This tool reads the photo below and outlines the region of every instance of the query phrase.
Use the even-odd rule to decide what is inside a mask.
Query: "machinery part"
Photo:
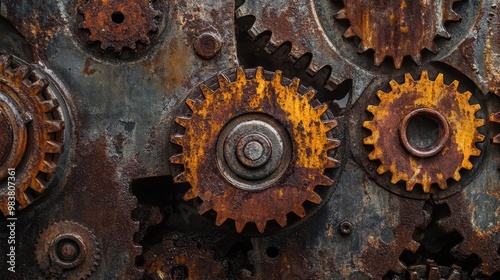
[[[225,279],[225,270],[222,262],[215,259],[215,252],[207,248],[192,239],[186,239],[186,236],[179,235],[173,237],[184,238],[181,240],[174,240],[170,238],[166,238],[160,243],[155,245],[144,253],[144,257],[145,277],[149,277],[148,279],[160,280],[165,279],[191,279],[195,280],[210,279]]]
[[[219,35],[213,32],[204,32],[196,38],[194,44],[194,48],[197,54],[201,57],[205,59],[209,59],[214,57],[221,49],[223,44]]]
[[[402,180],[406,182],[406,191],[412,191],[417,183],[423,186],[423,193],[430,193],[431,185],[435,183],[443,190],[447,188],[447,179],[452,178],[457,182],[462,178],[459,172],[462,168],[471,170],[473,165],[470,161],[470,156],[480,156],[481,152],[474,144],[484,141],[484,136],[478,133],[477,128],[484,125],[484,120],[475,118],[476,113],[481,109],[480,105],[470,105],[469,101],[472,95],[469,91],[462,94],[458,92],[458,80],[445,86],[443,75],[439,74],[435,81],[429,80],[428,73],[423,71],[420,80],[415,81],[410,74],[405,74],[405,83],[399,84],[394,80],[390,82],[392,90],[388,93],[380,91],[376,94],[381,101],[378,106],[369,105],[366,110],[374,115],[373,120],[364,122],[363,126],[373,133],[363,141],[365,145],[373,145],[374,149],[369,155],[369,160],[380,160],[381,164],[376,171],[380,174],[390,171],[392,175],[391,183],[395,184]],[[433,129],[424,131],[422,124],[428,122]],[[410,138],[415,139],[411,143]]]
[[[431,260],[427,260],[427,265],[420,265],[412,266],[408,267],[406,272],[405,272],[404,276],[395,276],[391,279],[401,279],[418,280],[422,279],[433,280],[439,280],[443,279],[452,280],[464,280],[469,279],[467,273],[463,272],[460,266],[454,265],[450,266],[452,267],[439,266]]]
[[[0,127],[2,127],[2,134],[0,138],[0,210],[5,216],[13,214],[9,209],[9,195],[7,179],[9,168],[16,169],[15,195],[17,209],[20,210],[25,208],[47,189],[51,178],[56,173],[58,157],[62,152],[64,139],[63,131],[65,125],[62,110],[57,98],[59,92],[48,80],[40,70],[34,70],[26,63],[15,57],[5,54],[0,54]]]
[[[122,53],[124,46],[132,50],[136,50],[138,41],[148,46],[150,43],[150,32],[158,32],[158,19],[161,13],[155,10],[151,7],[150,0],[138,0],[133,1],[129,0],[124,1],[120,0],[86,0],[88,1],[78,7],[78,12],[84,16],[84,20],[79,24],[79,28],[90,30],[90,35],[88,39],[89,43],[100,42],[102,51],[105,52],[111,50],[118,54]]]
[[[346,38],[357,36],[361,39],[359,46],[359,51],[364,52],[372,48],[375,52],[374,64],[379,67],[386,57],[393,57],[395,69],[401,68],[404,56],[411,56],[417,64],[421,65],[421,51],[426,48],[436,54],[437,50],[434,41],[437,35],[446,38],[452,37],[446,30],[445,25],[446,21],[460,21],[460,16],[451,9],[454,3],[461,0],[447,0],[435,2],[390,0],[382,3],[358,0],[352,1],[343,0],[345,7],[337,13],[336,18],[349,20],[350,26],[344,34]]]
[[[498,112],[491,115],[490,114],[489,120],[496,123],[500,123],[500,112]],[[500,144],[500,133],[492,138],[492,142],[496,144]]]
[[[328,110],[328,105],[314,107],[309,103],[313,100],[315,92],[311,90],[303,95],[299,95],[300,82],[297,78],[287,85],[288,81],[282,78],[281,72],[276,72],[271,80],[266,80],[262,68],[247,73],[240,67],[236,74],[236,80],[232,83],[221,73],[218,77],[219,89],[213,90],[203,83],[200,87],[205,100],[187,99],[186,103],[193,112],[191,118],[179,117],[175,121],[185,129],[184,135],[173,135],[170,141],[183,147],[183,152],[170,158],[171,163],[184,165],[184,171],[175,177],[175,182],[189,182],[192,188],[185,194],[184,199],[189,200],[199,196],[204,202],[199,208],[200,214],[212,209],[217,212],[216,224],[220,225],[229,218],[235,221],[237,231],[241,232],[247,223],[254,222],[260,232],[264,232],[267,222],[274,219],[282,228],[287,224],[287,214],[293,212],[302,218],[306,215],[302,203],[308,201],[318,204],[323,200],[314,190],[316,186],[331,186],[334,182],[324,175],[324,169],[337,167],[339,162],[328,156],[328,151],[337,148],[341,142],[330,137],[328,132],[337,126],[337,120],[321,120]]]
[[[100,258],[100,247],[99,243],[91,230],[84,226],[78,223],[70,221],[61,221],[53,224],[44,230],[38,237],[35,252],[37,261],[44,274],[57,278],[72,279],[85,279],[90,276],[97,266]]]
[[[343,221],[339,226],[339,232],[344,235],[349,235],[353,229],[353,226],[351,222],[347,221]]]

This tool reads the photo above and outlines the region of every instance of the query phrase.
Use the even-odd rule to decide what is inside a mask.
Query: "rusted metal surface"
[[[443,74],[439,74],[434,81],[429,79],[428,74],[425,70],[416,82],[410,74],[406,74],[404,85],[391,80],[391,92],[378,91],[377,95],[380,100],[380,105],[368,105],[367,110],[374,116],[372,121],[364,121],[363,126],[373,133],[362,142],[367,145],[373,145],[374,149],[369,155],[369,160],[381,160],[381,165],[376,169],[379,174],[392,172],[391,184],[396,184],[401,180],[406,181],[406,191],[412,191],[417,184],[421,185],[424,193],[430,193],[432,184],[437,184],[440,189],[447,189],[446,179],[453,178],[456,182],[461,179],[460,170],[464,168],[470,170],[474,167],[470,160],[471,156],[479,156],[482,152],[475,147],[476,142],[482,142],[485,137],[478,132],[477,128],[483,126],[486,121],[476,118],[476,114],[481,108],[479,104],[471,105],[469,101],[472,95],[470,92],[458,93],[458,81],[445,86]],[[437,132],[437,138],[432,140],[428,143],[409,143],[410,134],[417,134],[416,129],[408,126],[409,119],[417,118],[415,114],[427,117],[435,127],[428,127]],[[415,135],[417,139],[423,135]]]
[[[100,42],[100,47],[102,51],[112,50],[117,53],[121,53],[124,47],[134,50],[137,48],[137,42],[141,42],[146,45],[150,45],[150,33],[158,32],[158,23],[161,12],[153,9],[149,0],[134,1],[102,0],[87,0],[78,7],[78,12],[84,15],[84,20],[79,25],[80,28],[89,30],[90,34],[88,38],[89,42]]]
[[[184,171],[175,177],[176,182],[190,182],[191,188],[184,197],[187,201],[199,196],[203,201],[200,210],[201,215],[213,208],[217,213],[216,225],[220,225],[228,219],[234,219],[237,231],[241,232],[247,223],[254,222],[260,232],[264,232],[267,222],[273,220],[283,227],[287,224],[287,214],[293,212],[301,218],[307,214],[301,203],[307,200],[317,204],[321,203],[321,197],[313,191],[316,186],[331,186],[334,182],[324,175],[324,168],[335,168],[339,163],[328,155],[328,151],[339,146],[339,141],[328,137],[328,132],[337,126],[336,120],[322,121],[321,117],[329,108],[325,105],[314,107],[310,104],[314,97],[314,91],[309,91],[301,96],[298,92],[300,85],[299,80],[290,81],[282,81],[281,73],[277,72],[270,81],[265,79],[262,68],[246,74],[241,67],[237,72],[235,81],[229,81],[222,73],[218,76],[219,88],[213,91],[205,84],[200,85],[204,100],[196,99],[187,99],[186,103],[193,112],[190,118],[178,117],[175,121],[186,129],[184,135],[173,135],[170,141],[182,147],[182,154],[171,157],[170,162],[184,165]],[[231,142],[244,141],[244,136],[250,133],[261,133],[263,139],[272,142],[267,160],[258,166],[245,166],[244,162],[236,171],[237,160],[227,160],[233,154],[238,154]],[[283,131],[273,135],[270,131],[275,129]],[[229,126],[229,132],[223,133],[231,122],[237,123]],[[249,177],[244,174],[255,174]]]
[[[446,21],[460,21],[460,16],[452,10],[453,4],[460,0],[448,0],[436,2],[395,0],[381,2],[371,2],[357,0],[353,1],[343,1],[345,6],[336,16],[337,19],[348,19],[350,26],[343,35],[348,38],[355,36],[360,37],[359,51],[364,52],[369,49],[375,50],[374,64],[379,67],[386,57],[392,57],[396,69],[401,68],[404,56],[411,56],[417,64],[421,64],[421,52],[424,48],[437,53],[437,48],[434,42],[436,35],[447,38],[451,36],[446,30],[445,25]]]

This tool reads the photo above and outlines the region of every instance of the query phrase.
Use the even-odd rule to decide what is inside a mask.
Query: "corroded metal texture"
[[[371,2],[358,0],[352,1],[344,1],[345,7],[336,15],[337,19],[349,19],[350,26],[344,34],[347,38],[358,36],[361,41],[359,47],[360,53],[372,48],[375,52],[374,65],[379,66],[387,56],[392,58],[396,69],[401,68],[404,56],[411,56],[417,64],[421,64],[421,51],[425,48],[437,53],[437,48],[434,42],[435,36],[441,36],[447,38],[451,36],[446,30],[445,23],[451,20],[456,21],[460,20],[460,16],[453,11],[452,7],[457,0],[449,0],[429,2],[421,0],[417,1],[394,0],[381,2]]]
[[[402,180],[406,182],[406,191],[412,191],[416,184],[421,185],[424,193],[431,192],[431,184],[437,184],[442,190],[447,188],[446,180],[453,178],[456,182],[461,179],[460,170],[464,168],[470,170],[474,167],[470,160],[470,156],[479,156],[482,152],[475,147],[476,142],[482,142],[485,137],[478,132],[477,128],[483,126],[486,121],[476,118],[476,113],[482,108],[478,104],[470,105],[469,101],[472,95],[470,92],[458,93],[458,80],[445,86],[443,74],[439,74],[435,81],[429,80],[428,73],[424,71],[419,80],[415,81],[410,74],[406,74],[404,85],[391,80],[391,92],[387,93],[380,91],[376,94],[381,102],[376,106],[368,105],[367,110],[374,116],[372,121],[364,121],[363,126],[372,131],[371,135],[363,140],[365,145],[374,145],[374,149],[369,155],[369,160],[380,160],[381,164],[376,171],[380,174],[387,172],[392,172],[391,184],[395,184]],[[410,122],[420,116],[429,120],[435,127],[427,128],[435,130],[421,132],[416,128],[408,126]],[[435,139],[430,139],[429,143],[409,143],[410,134],[433,133],[437,134]],[[417,141],[420,135],[412,137]]]
[[[48,183],[56,172],[58,158],[63,149],[64,135],[64,120],[63,111],[58,102],[59,91],[44,77],[41,71],[32,69],[27,63],[6,54],[0,54],[0,107],[8,133],[0,139],[4,148],[3,157],[0,167],[0,178],[1,182],[0,197],[0,209],[4,216],[13,216],[13,213],[26,207],[39,197],[48,187]],[[16,178],[15,202],[9,199],[10,195],[7,180],[9,168],[14,169],[21,175]]]
[[[270,80],[266,80],[262,69],[258,68],[249,78],[241,67],[237,72],[235,82],[230,82],[222,73],[218,76],[219,88],[213,91],[207,85],[201,84],[204,100],[189,99],[185,102],[193,112],[190,118],[179,117],[175,121],[186,129],[184,135],[173,135],[170,141],[183,147],[183,153],[169,158],[172,163],[183,165],[185,171],[176,176],[175,182],[189,182],[192,187],[183,198],[189,200],[199,196],[203,201],[200,210],[201,215],[211,209],[217,212],[216,224],[220,225],[229,218],[235,221],[237,231],[241,232],[247,223],[254,222],[260,232],[264,232],[267,222],[273,220],[283,227],[287,224],[287,214],[293,212],[302,218],[307,214],[301,204],[307,200],[317,204],[321,203],[321,197],[313,191],[316,186],[331,186],[334,182],[324,175],[324,169],[337,167],[338,162],[328,156],[328,151],[341,145],[338,140],[328,138],[328,132],[337,126],[337,122],[333,120],[322,121],[321,117],[329,108],[325,105],[314,107],[310,104],[314,97],[314,90],[299,96],[300,82],[296,79],[287,85],[283,85],[281,72],[277,72]],[[250,120],[257,120],[272,129],[283,126],[284,132],[270,138],[271,142],[283,142],[283,151],[279,152],[277,147],[268,148],[271,155],[280,155],[275,164],[273,159],[269,159],[258,166],[247,166],[242,173],[233,169],[237,163],[221,158],[237,151],[226,151],[225,141],[239,141],[231,139],[231,132],[227,135],[224,127],[236,119],[238,123],[231,130],[236,130]],[[240,136],[244,137],[250,133],[266,133],[264,127],[259,127],[256,123]],[[261,173],[266,172],[258,178],[238,178],[245,174]],[[270,116],[277,121],[267,120],[266,116]],[[218,155],[217,151],[223,149],[224,153]],[[225,168],[226,161],[230,168]]]
[[[98,41],[102,51],[106,51],[110,49],[117,53],[121,53],[123,48],[126,47],[135,50],[138,41],[148,45],[150,44],[149,32],[158,32],[157,22],[160,15],[160,11],[154,10],[151,6],[150,1],[146,0],[137,1],[93,0],[89,0],[78,7],[78,11],[84,15],[84,20],[78,27],[91,31],[88,39],[91,43]]]

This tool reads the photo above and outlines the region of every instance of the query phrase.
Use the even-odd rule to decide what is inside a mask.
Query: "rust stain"
[[[90,58],[87,58],[84,65],[83,73],[88,75],[92,75],[96,73],[96,69],[91,68],[91,64],[92,62]]]

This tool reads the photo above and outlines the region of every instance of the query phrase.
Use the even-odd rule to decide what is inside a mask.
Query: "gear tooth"
[[[205,201],[200,204],[198,208],[198,213],[202,215],[211,210],[213,205],[207,201]],[[191,195],[190,193],[190,197],[196,198],[196,193],[195,195],[193,190]],[[187,192],[186,195],[188,194]],[[219,214],[218,215],[219,217]]]
[[[39,79],[30,85],[29,90],[30,97],[31,96],[35,96],[45,91],[49,84],[47,80],[43,79]]]
[[[314,108],[317,112],[319,116],[323,115],[329,108],[327,104],[322,104],[318,106],[319,107]]]
[[[379,158],[379,154],[380,154],[379,150],[376,149],[372,151],[368,156],[369,159],[373,161],[374,160],[380,159]]]
[[[217,213],[216,222],[214,223],[218,226],[221,226],[227,219],[227,217],[226,217],[221,213]]]
[[[184,163],[184,159],[183,154],[176,154],[178,155],[171,156],[170,159],[169,159],[172,164],[176,164],[183,165]]]
[[[402,274],[406,271],[407,267],[399,260],[398,260],[395,265],[393,269],[391,270],[394,272],[398,274]]]
[[[319,205],[322,201],[321,197],[316,193],[313,191],[311,191],[309,197],[306,199],[311,202]]]
[[[44,183],[39,179],[38,178],[34,178],[30,187],[32,189],[39,193],[43,193],[46,189],[46,187]]]
[[[245,72],[244,68],[240,67],[237,69],[236,80],[238,84],[243,85],[247,83],[246,73]]]
[[[433,266],[429,267],[429,270],[427,279],[431,280],[432,279],[442,279],[441,276],[441,274],[438,267],[434,264]]]
[[[48,113],[54,110],[58,105],[56,101],[52,100],[45,100],[40,103],[40,106],[43,113]]]
[[[197,103],[195,100],[191,99],[188,98],[186,101],[187,106],[193,111],[197,111],[198,108]]]
[[[375,55],[374,61],[374,65],[378,67],[379,66],[381,65],[385,58],[385,56],[383,56],[379,53],[376,52]]]
[[[185,173],[186,172],[183,172],[174,177],[174,182],[177,183],[181,183],[186,182]]]
[[[11,62],[11,57],[7,55],[1,54],[0,55],[0,74],[5,75],[5,70],[10,66]]]
[[[326,151],[334,149],[339,147],[341,144],[340,140],[335,139],[327,138],[327,143],[325,145],[325,149]]]
[[[62,152],[63,146],[62,144],[51,140],[50,140],[46,142],[46,152],[48,153],[57,154]]]
[[[57,166],[54,162],[45,160],[40,164],[39,170],[43,172],[49,174],[54,174],[57,168]]]
[[[16,198],[17,201],[19,206],[21,206],[18,208],[24,208],[31,204],[34,201],[24,192],[20,192],[16,194],[18,195]]]
[[[434,54],[436,54],[438,51],[437,45],[433,42],[430,42],[428,47],[427,45],[427,49],[433,53]]]
[[[367,51],[368,49],[369,51],[369,47],[367,46],[362,42],[358,45],[358,51],[357,49],[358,54],[361,54]]]
[[[464,160],[462,167],[467,170],[471,170],[473,168],[473,164],[468,160]]]
[[[323,121],[323,123],[325,126],[327,131],[329,131],[333,129],[338,126],[338,121],[336,120],[331,119],[329,120]]]
[[[478,104],[473,104],[475,105],[471,105],[474,111],[474,113],[476,113],[481,110],[481,106]],[[481,120],[481,121],[485,122],[482,120]],[[483,124],[484,126],[484,123]]]
[[[301,206],[303,205],[296,205],[293,210],[294,214],[295,213],[301,218],[305,217],[306,215],[305,209]]]
[[[287,224],[287,219],[286,215],[284,215],[280,217],[275,219],[275,220],[283,229]]]
[[[47,133],[52,133],[60,131],[64,129],[64,122],[62,121],[55,120],[51,120],[49,121],[45,121],[45,126],[47,130]]]
[[[304,98],[309,102],[311,102],[314,98],[316,93],[314,89],[313,91],[312,89],[310,90],[306,93],[303,95],[303,99]]]
[[[379,165],[379,167],[377,169],[377,173],[381,175],[389,171],[386,167],[385,165]]]
[[[451,21],[457,21],[461,20],[461,16],[454,11],[452,9],[449,14],[448,20]]]
[[[485,140],[485,136],[481,134],[478,133],[476,136],[476,142],[483,142]],[[479,125],[478,127],[482,126],[483,125]],[[484,123],[483,124],[484,126]]]
[[[472,98],[472,93],[468,91],[464,92],[463,95],[467,98],[465,99],[470,100],[471,96]]]
[[[236,231],[237,233],[241,233],[243,230],[246,224],[246,222],[238,221],[240,220],[235,220],[235,225]]]
[[[442,73],[439,73],[436,78],[435,81],[435,83],[437,83],[441,85],[444,84],[444,77]]]
[[[454,80],[450,85],[450,86],[454,91],[458,91],[459,82],[456,80]]]
[[[185,128],[189,125],[189,123],[190,119],[185,117],[176,117],[175,120],[176,123]]]
[[[412,57],[415,62],[417,65],[421,65],[422,63],[422,57],[420,53],[413,55]]]
[[[481,151],[478,149],[474,147],[473,146],[471,153],[472,156],[476,156],[476,157],[481,155]]]
[[[426,71],[422,71],[420,79],[422,81],[430,81],[429,78],[428,72]]]
[[[397,184],[400,180],[400,178],[398,174],[394,173],[393,172],[391,179],[391,183],[393,184]]]
[[[348,19],[347,14],[347,13],[346,9],[342,9],[337,13],[335,14],[335,18],[338,19]]]
[[[492,138],[492,142],[496,144],[500,144],[500,134],[498,135],[497,135]]]
[[[413,253],[417,253],[416,252],[419,248],[420,247],[420,243],[414,240],[411,240],[407,246],[406,245],[406,249]]]
[[[22,65],[18,67],[14,70],[14,79],[18,81],[23,81],[27,77],[30,72],[30,68],[26,65]]]
[[[353,28],[349,27],[344,33],[343,36],[346,38],[350,38],[356,36],[356,34],[353,29]]]
[[[373,145],[375,144],[375,140],[373,136],[373,135],[370,136],[363,139],[363,143],[366,145]]]
[[[324,175],[320,176],[320,177],[317,182],[317,185],[324,186],[332,186],[334,182],[333,180],[328,177]]]
[[[200,89],[202,92],[203,96],[207,99],[211,100],[214,95],[214,93],[208,86],[204,84],[200,84]]]
[[[294,92],[298,92],[298,91],[300,87],[300,80],[298,78],[294,78],[288,87],[288,88]],[[310,91],[308,91],[305,95],[309,94]],[[313,99],[314,97],[314,91],[313,93]]]
[[[438,179],[437,183],[440,189],[443,190],[447,189],[447,184],[445,179],[443,178],[439,178],[441,179]]]
[[[449,39],[451,38],[450,32],[449,34],[446,30],[443,29],[439,31],[438,30],[437,35],[438,35],[444,38]]]
[[[264,71],[262,67],[257,67],[255,74],[255,80],[259,81],[260,80],[265,80],[263,71]]]
[[[281,85],[282,79],[282,72],[278,70],[279,71],[276,71],[271,79],[271,82],[276,86]]]
[[[431,189],[431,185],[432,185],[430,181],[430,179],[424,179],[423,181],[422,179],[421,185],[422,183],[423,192],[426,193],[430,193]]]
[[[179,134],[177,134],[170,137],[170,142],[176,144],[180,146],[183,146],[183,142],[184,136]]]
[[[375,125],[373,121],[364,121],[363,123],[363,127],[373,131],[375,130]]]
[[[389,83],[392,90],[395,91],[395,90],[399,89],[400,85],[394,80],[391,80]],[[379,91],[377,94],[378,97],[380,98],[388,94],[382,91]],[[407,79],[409,75],[410,79],[412,75],[407,74],[405,75],[405,79]]]
[[[193,188],[191,188],[184,194],[183,199],[186,201],[188,201],[193,199],[197,197],[197,193],[195,192]],[[202,204],[206,204],[204,201]],[[202,213],[204,213],[209,210],[207,210]]]
[[[327,161],[325,165],[325,168],[335,168],[340,165],[339,161],[335,160],[334,158],[328,157],[327,156]]]
[[[373,115],[375,115],[377,112],[377,108],[379,107],[372,105],[368,105],[366,109],[369,112]]]
[[[417,182],[416,183],[415,179],[411,178],[410,180],[406,182],[406,191],[413,191],[414,188]]]
[[[223,74],[221,73],[217,76],[218,78],[219,85],[222,90],[226,90],[231,87],[231,83],[230,80]]]
[[[454,180],[458,182],[459,180],[460,182],[461,176],[460,174],[459,171],[456,171],[452,177]]]
[[[256,225],[258,230],[260,233],[264,233],[266,226],[267,222],[265,221],[258,221],[260,222],[255,222]]]
[[[403,58],[405,57],[401,56],[397,56],[392,60],[394,60],[394,64],[396,69],[400,69],[402,64]]]

